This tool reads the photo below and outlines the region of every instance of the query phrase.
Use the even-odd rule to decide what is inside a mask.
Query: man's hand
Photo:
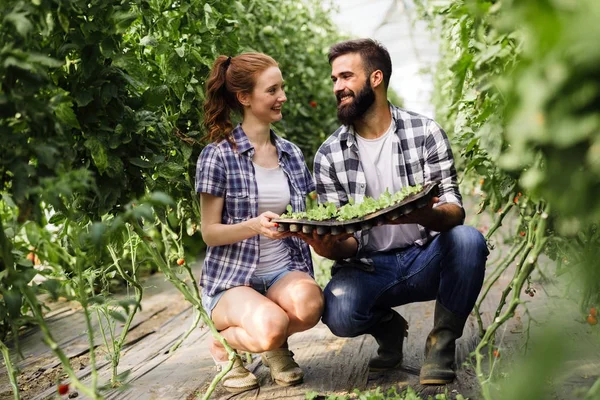
[[[311,246],[317,254],[328,259],[337,260],[351,257],[355,255],[358,247],[358,245],[352,233],[343,233],[336,235],[329,233],[320,236],[315,228],[310,235],[302,232],[298,232],[293,235],[301,239]]]
[[[418,224],[435,231],[442,232],[447,231],[455,226],[462,224],[465,216],[463,208],[456,204],[450,203],[445,203],[435,207],[433,206],[440,201],[438,197],[433,197],[426,206],[416,209],[407,214],[400,217],[392,221],[386,222],[389,224]]]
[[[425,224],[432,219],[434,213],[433,206],[440,201],[438,197],[433,197],[426,206],[412,210],[410,213],[403,215],[399,217],[394,220],[388,220],[387,224],[395,225],[400,224],[418,224],[423,226],[427,226]]]

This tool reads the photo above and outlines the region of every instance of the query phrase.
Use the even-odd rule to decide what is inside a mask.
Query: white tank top
[[[367,181],[366,195],[377,199],[387,189],[392,194],[402,189],[401,180],[395,168],[393,135],[395,126],[393,120],[385,134],[375,139],[366,139],[357,134],[356,136],[361,164]],[[417,224],[404,225],[385,225],[372,228],[369,234],[369,239],[364,251],[384,251],[406,247],[413,244],[415,240],[421,238]]]
[[[267,168],[254,164],[255,174],[258,190],[258,212],[260,214],[266,211],[271,211],[278,214],[284,213],[288,204],[290,204],[290,192],[287,178],[281,167]],[[259,261],[256,269],[254,275],[259,277],[280,270],[286,269],[291,260],[288,248],[284,244],[283,240],[275,240],[259,235]]]

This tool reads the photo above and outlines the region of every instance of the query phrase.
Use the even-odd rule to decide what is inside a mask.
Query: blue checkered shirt
[[[463,207],[457,181],[457,176],[452,153],[448,139],[445,133],[435,121],[424,116],[390,105],[390,109],[395,127],[395,134],[393,138],[395,168],[403,186],[411,186],[439,181],[440,204],[453,203]],[[359,151],[353,127],[344,125],[337,129],[320,147],[314,159],[314,174],[319,202],[332,202],[338,206],[348,203],[351,197],[357,203],[363,201],[367,184],[359,156]],[[410,239],[419,246],[425,244],[438,233],[418,225],[419,236]],[[355,236],[359,243],[359,252],[368,243],[369,231],[360,231]]]
[[[235,224],[258,216],[258,192],[252,160],[254,149],[240,125],[233,129],[232,137],[237,146],[237,151],[225,140],[207,145],[198,158],[196,173],[196,192],[214,195],[225,198],[222,214],[222,224]],[[260,252],[258,235],[233,244],[220,246],[208,246],[202,272],[201,285],[206,294],[212,296],[221,291],[238,286],[249,286],[251,277],[259,260]],[[314,190],[314,183],[301,151],[297,146],[271,132],[271,137],[277,149],[279,163],[288,180],[292,209],[296,211],[304,211],[306,195]],[[309,246],[303,241],[294,237],[282,239],[290,252],[291,262],[288,269],[302,271],[313,275],[312,261]]]

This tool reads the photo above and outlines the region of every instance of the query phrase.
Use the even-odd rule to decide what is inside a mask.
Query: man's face
[[[337,100],[338,110],[338,118],[341,123],[345,125],[351,125],[362,117],[375,101],[375,94],[372,88],[369,80],[365,73],[361,58],[358,53],[349,53],[336,58],[332,63],[332,73],[331,78],[333,82],[333,90]]]

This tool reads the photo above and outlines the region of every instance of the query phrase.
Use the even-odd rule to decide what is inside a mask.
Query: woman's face
[[[262,121],[269,123],[275,122],[281,120],[282,116],[281,110],[283,103],[287,100],[284,89],[284,83],[280,69],[276,66],[272,66],[260,73],[257,77],[255,86],[253,91],[247,99],[247,103],[245,109],[245,113],[252,113],[254,117]]]

